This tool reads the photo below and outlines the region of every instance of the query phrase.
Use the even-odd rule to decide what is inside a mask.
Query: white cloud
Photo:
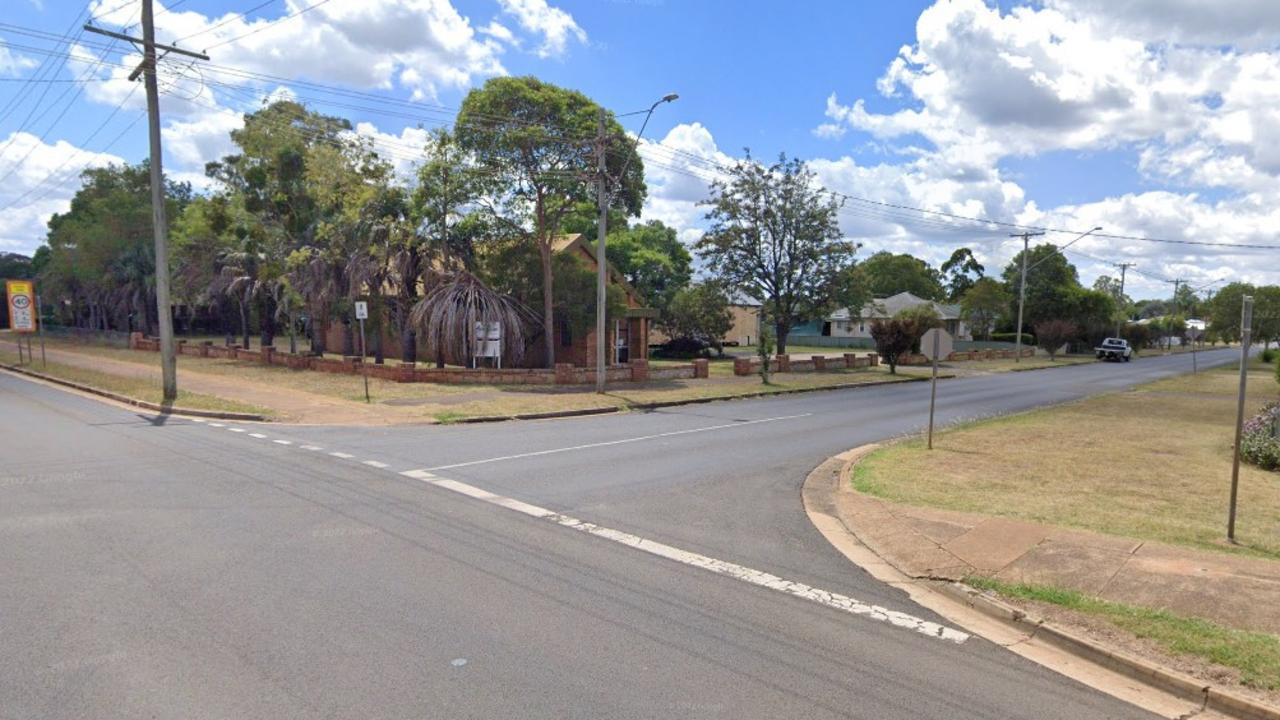
[[[689,246],[701,237],[705,223],[706,208],[698,205],[708,197],[708,180],[720,176],[712,164],[724,166],[736,162],[734,158],[720,151],[710,131],[700,123],[675,125],[660,141],[642,140],[638,149],[645,164],[645,177],[648,188],[648,196],[642,212],[642,221],[659,220],[676,229],[681,240]]]
[[[28,57],[12,52],[9,48],[7,44],[0,43],[0,76],[16,77],[20,75],[22,71],[35,67],[39,63]]]
[[[821,137],[835,137],[834,125],[898,143],[917,158],[901,164],[861,167],[849,159],[813,161],[826,183],[856,195],[934,210],[1066,228],[1102,225],[1111,233],[1184,240],[1276,243],[1266,233],[1280,218],[1280,69],[1280,55],[1273,48],[1280,21],[1279,4],[1230,0],[1210,6],[1190,0],[1048,0],[1043,6],[1017,7],[1007,12],[978,0],[940,0],[920,15],[915,43],[902,48],[876,83],[882,96],[900,99],[901,109],[883,113],[869,111],[863,98],[844,105],[833,93],[826,102],[827,121],[813,130]],[[1012,156],[1032,157],[1056,150],[1133,152],[1140,172],[1169,190],[1131,193],[1070,207],[1040,209],[1016,184],[1001,177],[998,162]],[[1148,272],[1208,280],[1228,266],[1238,268],[1241,277],[1280,282],[1280,266],[1260,261],[1268,251],[1236,251],[1088,238],[1074,248],[1109,259],[1138,258]],[[846,212],[849,232],[867,238],[867,246],[909,248],[934,261],[954,246],[955,233],[935,219],[907,221],[914,215],[864,207]],[[1001,265],[1021,244],[999,241],[997,232],[985,257]],[[1077,255],[1084,276],[1111,271],[1107,266]],[[1139,291],[1168,294],[1169,288],[1137,280]],[[1203,197],[1208,187],[1227,191],[1227,199],[1208,201]],[[975,237],[985,234],[971,226],[965,232]]]
[[[86,151],[63,141],[47,144],[40,141],[38,137],[24,132],[10,134],[0,145],[7,145],[6,159],[27,157],[0,187],[0,249],[30,254],[43,242],[49,217],[54,213],[66,211],[75,192],[79,187],[79,171],[83,168],[124,162],[122,158],[109,154]],[[10,169],[10,162],[0,162],[0,166],[6,174]]]
[[[520,27],[532,33],[539,34],[544,40],[535,53],[540,57],[562,56],[566,51],[569,40],[573,39],[580,43],[586,43],[587,35],[570,14],[558,8],[549,6],[545,0],[498,0],[506,13],[515,17]]]

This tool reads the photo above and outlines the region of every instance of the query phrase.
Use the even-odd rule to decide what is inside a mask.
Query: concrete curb
[[[929,579],[908,576],[860,539],[836,511],[833,517],[842,529],[878,564],[889,569],[914,587],[913,597],[923,592],[926,582],[932,591],[994,620],[1026,638],[1023,642],[1037,640],[1050,644],[1073,656],[1115,672],[1123,676],[1209,710],[1243,720],[1280,720],[1280,708],[1274,708],[1122,651],[1110,649],[1088,638],[1029,614],[989,593],[958,582],[930,583]],[[806,498],[806,511],[812,522],[816,512],[831,513],[837,505],[835,497],[848,478],[852,467],[875,446],[860,446],[829,459],[812,472],[805,482],[804,494],[825,492],[809,481],[834,462],[839,463],[837,486],[824,491],[830,496],[816,501],[822,503],[823,509],[809,507],[810,498]],[[870,563],[844,552],[851,561],[876,576],[878,571]]]
[[[17,366],[4,364],[0,368],[14,373],[31,377],[53,384],[63,386],[86,393],[102,397],[128,405],[165,414],[180,415],[236,421],[267,422],[268,418],[258,414],[203,410],[177,407],[166,407],[159,404],[141,400],[91,386],[55,377]]]
[[[807,393],[846,390],[929,381],[928,376],[906,376],[897,379],[880,382],[847,383],[811,388],[797,388],[772,392],[765,391],[745,394],[713,396],[683,400],[633,404],[624,406],[508,415],[478,416],[450,420],[440,424],[465,424],[488,423],[521,420],[538,420],[610,414],[632,411],[641,411],[725,401],[765,398]],[[949,374],[939,374],[939,379],[950,379],[957,376]]]

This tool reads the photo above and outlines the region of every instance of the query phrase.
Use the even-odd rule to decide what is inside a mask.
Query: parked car
[[[1105,338],[1099,347],[1095,347],[1096,357],[1101,360],[1111,360],[1129,362],[1132,356],[1132,349],[1127,340],[1120,338]]]

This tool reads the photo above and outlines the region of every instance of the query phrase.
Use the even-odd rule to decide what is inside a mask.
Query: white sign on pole
[[[355,316],[357,320],[364,320],[368,319],[368,305],[367,301],[355,301]]]
[[[935,328],[927,331],[922,337],[920,342],[921,352],[930,360],[944,361],[953,352],[953,340],[951,335],[941,328]],[[936,346],[934,339],[937,335],[937,341]],[[935,346],[938,354],[934,355]]]
[[[497,322],[474,322],[474,349],[473,356],[477,358],[493,358],[497,360],[499,367],[501,366],[501,325]]]

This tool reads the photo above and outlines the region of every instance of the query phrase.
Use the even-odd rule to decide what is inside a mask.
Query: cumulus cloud
[[[1231,0],[1209,6],[1189,0],[1058,0],[1004,11],[979,0],[940,0],[919,16],[915,41],[892,58],[875,86],[883,96],[900,100],[901,108],[885,113],[870,112],[862,98],[843,104],[834,92],[826,101],[826,121],[813,131],[821,137],[837,137],[835,126],[901,145],[917,159],[900,164],[863,167],[848,159],[814,161],[825,182],[863,196],[933,210],[1068,228],[1102,224],[1109,232],[1185,240],[1275,243],[1264,231],[1280,220],[1280,103],[1280,55],[1259,38],[1273,41],[1280,26],[1280,5]],[[998,171],[1001,159],[1034,156],[1060,150],[1127,152],[1136,155],[1138,169],[1153,183],[1169,189],[1134,193],[1069,207],[1041,209]],[[1204,279],[1227,266],[1239,267],[1243,277],[1280,282],[1280,268],[1260,261],[1259,251],[1233,251],[1088,238],[1074,248],[1106,258],[1139,258],[1150,272]],[[847,228],[874,245],[914,248],[924,257],[943,257],[943,250],[917,246],[923,238],[950,247],[951,221],[860,207],[847,213],[866,216]],[[989,260],[1003,262],[1021,243],[990,241]],[[1086,274],[1115,270],[1080,255]],[[1208,188],[1225,190],[1228,198],[1211,202],[1202,198]]]
[[[0,186],[0,248],[29,255],[43,242],[49,217],[55,213],[66,211],[79,184],[79,171],[83,168],[125,162],[122,158],[110,154],[87,151],[64,141],[46,144],[33,134],[18,132],[5,137],[3,145],[8,148],[6,158],[27,158],[13,167],[7,162],[0,165],[4,173],[14,172]]]
[[[498,0],[504,12],[514,17],[521,28],[542,37],[542,42],[535,52],[540,57],[558,57],[564,54],[571,39],[584,44],[587,39],[587,35],[570,14],[560,9],[548,5],[547,0]]]
[[[8,45],[0,42],[0,76],[13,77],[19,76],[23,71],[34,67],[39,63],[28,57],[15,53],[9,49]]]

